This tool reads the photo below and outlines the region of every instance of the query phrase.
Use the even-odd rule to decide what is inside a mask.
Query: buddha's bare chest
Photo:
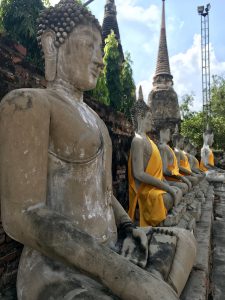
[[[87,160],[91,158],[96,155],[102,146],[104,138],[99,125],[100,121],[99,117],[84,103],[76,103],[76,105],[62,101],[56,100],[51,111],[50,131],[49,150],[63,158],[71,160]]]

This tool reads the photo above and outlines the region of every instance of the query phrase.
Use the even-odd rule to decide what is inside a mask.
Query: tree
[[[2,0],[0,14],[0,18],[2,26],[9,36],[11,38],[22,45],[27,48],[28,54],[28,58],[38,65],[40,64],[41,58],[41,54],[36,40],[37,26],[36,21],[39,15],[40,11],[46,8],[41,0]],[[46,5],[49,0],[45,0]]]
[[[187,118],[184,118],[181,124],[181,132],[184,136],[189,138],[196,146],[200,147],[202,146],[203,126],[203,113],[201,112],[193,112],[191,116]]]
[[[225,149],[225,79],[223,76],[219,76],[215,75],[217,76],[213,76],[213,81],[211,91],[211,126],[213,130],[214,134],[214,149]],[[204,130],[203,125],[203,112],[191,112],[191,116],[190,113],[191,109],[192,101],[185,101],[185,112],[182,123],[181,130],[182,134],[190,138],[197,146],[202,147],[202,135]],[[190,99],[190,96],[186,97],[185,99]]]
[[[193,105],[194,101],[194,94],[192,93],[190,94],[186,94],[182,96],[182,101],[180,106],[181,116],[183,120],[189,118],[193,115],[193,111],[191,111],[191,106]]]
[[[108,95],[110,106],[112,106],[115,110],[119,111],[121,110],[122,96],[122,87],[120,75],[121,71],[121,63],[120,54],[118,48],[118,43],[114,32],[112,31],[110,35],[107,37],[105,46],[104,51],[105,54],[103,59],[104,65],[104,73],[106,82],[106,86],[108,90]]]
[[[132,62],[131,57],[129,52],[125,53],[125,60],[122,67],[121,75],[122,95],[121,111],[129,118],[130,118],[130,110],[133,105],[135,101],[136,88],[133,77],[133,73],[131,65],[132,65]]]
[[[106,80],[104,72],[102,72],[99,77],[98,80],[96,87],[94,90],[88,92],[88,94],[96,99],[100,102],[106,105],[109,105],[109,94],[108,89],[106,84]]]

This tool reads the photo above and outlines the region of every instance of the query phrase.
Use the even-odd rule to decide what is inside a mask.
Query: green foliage
[[[98,80],[96,88],[92,91],[91,91],[90,95],[92,96],[100,102],[104,104],[109,105],[109,100],[108,89],[106,85],[106,81],[104,72],[103,71],[98,79]]]
[[[97,99],[101,102],[108,105],[112,106],[115,110],[123,112],[129,119],[130,113],[130,109],[133,104],[135,100],[135,93],[136,87],[133,79],[132,64],[131,58],[129,53],[126,53],[124,62],[122,62],[120,54],[118,48],[118,43],[115,35],[113,31],[106,40],[106,44],[104,50],[104,56],[103,60],[104,64],[104,68],[102,73],[99,79],[96,87],[91,93],[92,96]]]
[[[211,124],[214,134],[214,141],[215,139],[214,148],[217,149],[225,149],[225,78],[221,76],[214,76],[212,85],[211,94],[211,107],[212,111]],[[185,98],[185,104],[184,109],[185,107],[185,112],[183,116],[183,120],[182,124],[181,129],[182,134],[190,138],[197,146],[201,147],[202,145],[203,121],[203,112],[191,112],[190,108],[192,104],[193,98],[192,100],[193,95],[185,95],[184,100]],[[189,101],[190,98],[192,101]]]
[[[47,7],[51,6],[50,5],[50,0],[43,0],[43,4]]]
[[[36,29],[37,31],[36,21],[40,12],[40,11],[44,9],[44,5],[41,0],[2,0],[1,5],[0,15],[0,19],[2,26],[7,33],[12,39],[26,47],[28,52],[28,57],[31,61],[37,65],[40,65],[41,57],[40,51],[36,39]],[[46,0],[45,4],[48,4],[48,0]]]
[[[105,42],[106,42],[105,48],[104,49],[104,53],[105,53],[103,61],[104,61],[104,73],[106,81],[106,87],[107,85],[110,106],[112,106],[115,110],[119,111],[121,110],[122,96],[122,87],[120,75],[121,69],[120,54],[118,48],[118,43],[114,32],[112,32],[107,38]]]
[[[127,117],[130,118],[130,110],[133,105],[135,101],[135,99],[136,87],[134,82],[133,75],[132,66],[131,68],[132,62],[131,57],[129,53],[125,53],[125,60],[122,67],[121,74],[122,95],[121,111],[124,112]]]
[[[192,106],[194,102],[194,95],[192,92],[190,95],[188,94],[183,95],[182,97],[182,101],[180,107],[181,115],[182,119],[186,119],[192,117],[193,113],[190,109],[191,105]]]
[[[181,132],[184,136],[189,138],[196,146],[201,147],[202,145],[203,124],[203,113],[201,112],[195,112],[191,114],[193,115],[191,116],[183,119],[183,121],[181,125]]]

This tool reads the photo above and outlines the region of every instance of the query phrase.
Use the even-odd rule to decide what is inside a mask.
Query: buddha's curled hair
[[[131,109],[131,117],[133,125],[135,132],[138,128],[138,122],[144,118],[148,112],[151,112],[150,108],[145,102],[143,99],[140,99],[136,101]]]
[[[41,47],[41,37],[44,32],[49,29],[55,32],[56,36],[56,39],[54,43],[57,48],[61,45],[76,26],[82,24],[89,22],[95,25],[101,33],[101,27],[98,21],[92,13],[80,3],[74,0],[61,0],[58,4],[53,7],[49,7],[40,13],[38,21],[38,29],[37,38],[39,46]]]

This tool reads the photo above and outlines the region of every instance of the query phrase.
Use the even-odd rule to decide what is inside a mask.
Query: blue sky
[[[183,94],[193,92],[195,95],[195,101],[193,109],[197,110],[201,109],[201,63],[200,40],[200,17],[197,13],[197,6],[208,4],[203,0],[166,0],[166,9],[167,39],[170,59],[171,71],[174,78],[174,87],[178,94],[180,100]],[[162,0],[115,0],[117,6],[118,20],[123,48],[131,53],[133,64],[134,78],[137,86],[142,85],[146,102],[152,87],[152,80],[155,70],[159,39],[159,35],[161,19],[161,14]],[[225,37],[224,30],[225,6],[225,1],[217,0],[211,0],[210,23],[211,63],[211,74],[225,75]],[[95,0],[89,7],[99,20],[102,23],[104,11],[105,0]],[[52,0],[51,3],[54,4],[59,0]]]

